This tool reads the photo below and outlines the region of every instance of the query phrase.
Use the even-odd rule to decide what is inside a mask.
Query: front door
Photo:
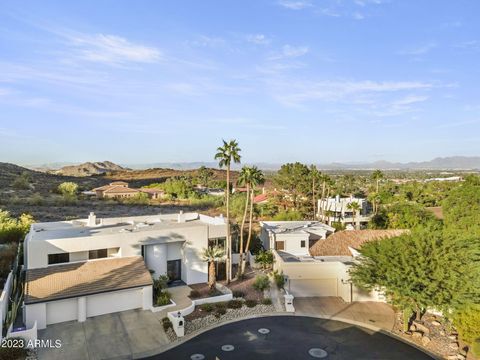
[[[181,261],[180,259],[178,260],[173,260],[167,261],[167,275],[169,279],[169,282],[172,282],[181,280]]]

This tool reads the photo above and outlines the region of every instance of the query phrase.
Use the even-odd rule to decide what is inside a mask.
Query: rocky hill
[[[65,166],[58,170],[53,171],[54,174],[58,175],[78,177],[82,177],[95,175],[99,175],[111,172],[120,171],[124,171],[128,170],[121,166],[109,161],[105,161],[101,162],[88,162],[76,165]]]

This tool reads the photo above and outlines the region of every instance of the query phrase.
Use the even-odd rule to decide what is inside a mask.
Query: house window
[[[67,263],[70,261],[70,254],[68,253],[59,253],[55,254],[49,254],[48,257],[48,264],[50,265],[54,264]]]
[[[285,250],[284,243],[284,241],[276,241],[276,250]]]
[[[306,246],[306,241],[305,240],[301,240],[301,248],[305,248]]]
[[[224,249],[225,247],[226,238],[225,237],[222,237],[218,238],[211,238],[208,240],[209,246],[209,247],[213,247],[216,246],[221,248]]]
[[[105,258],[108,256],[108,252],[107,249],[99,249],[97,250],[90,250],[89,253],[89,260],[94,259]]]

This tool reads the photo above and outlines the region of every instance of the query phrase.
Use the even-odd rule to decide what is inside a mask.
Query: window
[[[225,248],[226,237],[221,237],[219,238],[210,238],[208,242],[209,243],[209,247],[212,247],[217,246],[223,249]]]
[[[67,263],[70,261],[70,254],[68,253],[59,253],[55,254],[49,254],[48,257],[48,264],[50,265],[54,264]]]
[[[107,252],[108,253],[107,249],[99,249],[97,250],[90,250],[89,253],[89,257],[90,261],[92,259],[106,258],[108,256]]]
[[[306,246],[306,241],[305,240],[301,240],[301,248],[305,248]]]

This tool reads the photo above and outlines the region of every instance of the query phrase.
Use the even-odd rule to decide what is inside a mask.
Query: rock
[[[457,336],[455,335],[449,335],[448,338],[452,340],[457,340]]]
[[[449,348],[454,350],[458,350],[459,348],[459,344],[457,342],[453,342],[449,344]]]
[[[442,330],[441,329],[440,334],[441,336],[445,336],[446,335],[444,331]]]
[[[413,324],[409,327],[409,330],[413,332],[417,330],[416,326]]]
[[[429,334],[430,331],[429,328],[418,322],[414,321],[413,323],[416,327],[416,330],[423,332],[425,334]]]
[[[430,343],[431,339],[427,336],[423,336],[421,340],[423,345],[423,346],[427,346]]]
[[[457,354],[456,356],[458,360],[465,360],[466,358],[467,357],[461,354]]]
[[[439,326],[442,324],[436,320],[435,320],[430,323],[435,326]]]
[[[454,355],[449,355],[445,358],[448,360],[457,360],[457,356],[456,354]]]
[[[464,348],[460,350],[459,353],[460,354],[466,357],[467,353],[467,352],[466,348]]]
[[[422,332],[416,331],[412,333],[412,337],[414,338],[418,338],[418,339],[422,338],[423,335]]]

